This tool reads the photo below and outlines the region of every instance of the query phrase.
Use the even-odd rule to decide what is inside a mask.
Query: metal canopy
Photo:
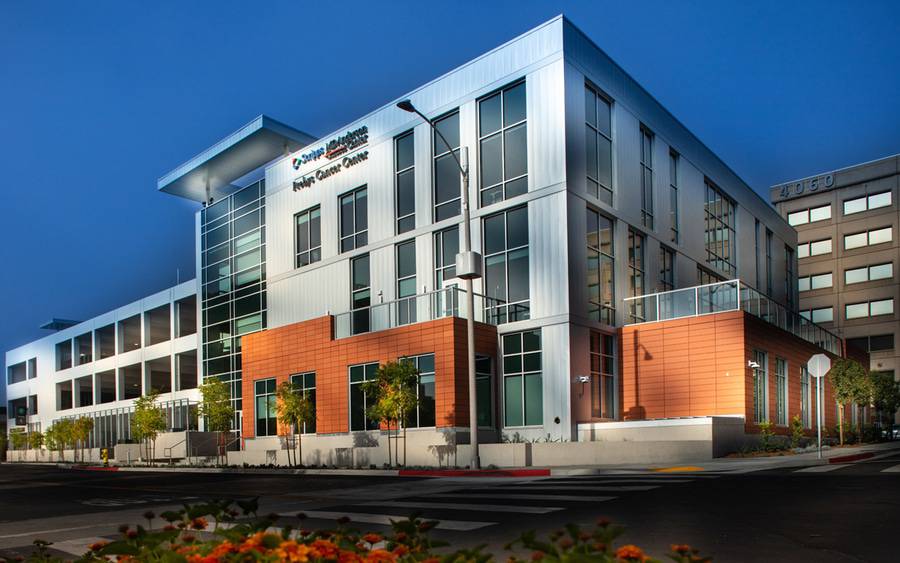
[[[81,321],[72,320],[66,319],[54,318],[49,321],[43,324],[38,328],[48,330],[58,331],[74,326],[80,323]]]
[[[205,202],[207,182],[213,199],[220,199],[233,191],[232,182],[278,157],[295,151],[315,141],[314,137],[261,114],[249,123],[159,179],[158,190],[199,202]]]

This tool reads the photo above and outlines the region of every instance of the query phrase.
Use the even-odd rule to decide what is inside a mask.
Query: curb
[[[398,471],[399,476],[445,477],[524,477],[547,476],[551,475],[551,469],[522,469],[500,470],[406,470],[402,469]]]
[[[74,470],[91,471],[110,472],[114,472],[119,471],[120,467],[110,466],[72,466],[67,468]]]
[[[875,454],[871,452],[863,452],[865,453],[851,454],[852,455],[839,456],[828,458],[828,463],[831,464],[851,462],[872,458]]]

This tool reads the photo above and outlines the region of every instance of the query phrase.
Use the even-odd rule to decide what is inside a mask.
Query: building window
[[[363,186],[340,197],[340,251],[344,252],[365,246],[368,242],[367,209],[367,188]]]
[[[637,297],[644,294],[644,236],[630,229],[628,230],[628,257],[629,279],[629,297]],[[630,302],[629,315],[632,322],[637,322],[645,320],[644,313],[643,300],[636,299]]]
[[[459,252],[459,230],[458,225],[441,231],[435,232],[434,237],[435,286],[436,291],[442,289],[447,281],[455,278],[455,260],[456,256]]]
[[[129,351],[141,348],[141,320],[140,315],[136,315],[118,322],[118,335],[119,353],[123,353]]]
[[[761,351],[755,349],[752,353],[753,362],[758,366],[753,368],[753,391],[754,421],[758,423],[768,420],[767,413],[767,367],[768,353]]]
[[[707,285],[725,281],[722,277],[699,266],[697,268],[697,281],[698,285]]]
[[[34,416],[39,414],[38,395],[29,395],[27,399],[27,409],[28,415]]]
[[[149,346],[170,340],[171,320],[171,306],[167,304],[144,312],[144,333],[145,345]],[[89,338],[87,341],[89,347]]]
[[[766,268],[766,293],[768,296],[772,296],[773,290],[773,269],[772,252],[773,232],[766,228],[765,250]]]
[[[588,208],[586,228],[588,290],[589,298],[589,316],[593,319],[608,325],[615,325],[615,286],[614,263],[613,228],[612,220]]]
[[[658,291],[668,291],[674,289],[675,282],[674,273],[675,252],[664,246],[660,246],[659,255],[659,268]]]
[[[93,358],[93,350],[92,345],[93,337],[91,333],[86,333],[74,338],[75,354],[74,358],[77,365],[83,365],[92,362]],[[166,335],[165,340],[168,340],[168,330],[166,330]],[[166,329],[168,328],[168,324],[166,322]],[[166,310],[169,306],[165,306]]]
[[[97,352],[98,359],[102,359],[114,356],[116,354],[115,329],[115,325],[111,324],[95,330],[95,348]]]
[[[615,419],[615,360],[614,353],[616,337],[591,330],[590,338],[591,402],[592,418]]]
[[[832,252],[832,240],[830,239],[821,240],[803,243],[798,244],[797,254],[798,258],[803,258],[820,255],[828,254]]]
[[[794,250],[786,244],[784,247],[785,271],[785,286],[786,303],[789,310],[794,310],[794,281],[795,277],[794,258]]]
[[[255,405],[256,427],[256,436],[277,436],[276,386],[276,380],[274,378],[255,381]]]
[[[415,190],[414,131],[409,131],[395,138],[394,142],[395,162],[396,218],[396,227],[397,235],[413,230],[415,226]]]
[[[680,156],[675,151],[670,151],[669,156],[669,180],[670,188],[669,192],[670,196],[670,242],[677,244],[679,241],[679,230],[680,226],[679,222],[678,187],[678,171],[680,160]]]
[[[38,376],[37,365],[37,357],[28,360],[27,371],[27,379],[33,379]]]
[[[894,349],[894,334],[884,334],[882,335],[873,335],[846,339],[847,346],[856,348],[861,351],[869,353],[874,352],[892,350]]]
[[[96,404],[102,404],[116,401],[117,394],[116,387],[116,373],[114,369],[109,371],[101,372],[96,374]]]
[[[827,205],[805,209],[792,212],[788,214],[788,223],[792,226],[796,226],[819,221],[831,219],[831,204]]]
[[[494,406],[494,388],[492,364],[492,358],[485,356],[476,356],[476,363],[477,423],[480,428],[492,428],[494,424],[494,418],[493,414]]]
[[[892,227],[886,227],[884,228],[876,229],[844,236],[844,244],[845,250],[847,250],[889,242],[892,240]]]
[[[74,405],[73,402],[73,380],[68,380],[68,381],[57,383],[56,387],[57,393],[57,410],[65,410],[72,409]]]
[[[760,239],[761,224],[758,219],[754,219],[754,260],[756,272],[756,288],[762,288],[762,269],[760,263],[761,252]]]
[[[653,229],[654,223],[653,175],[652,151],[654,136],[649,130],[641,125],[641,150],[640,154],[641,176],[641,200],[642,204],[641,209],[642,225],[649,229]]]
[[[852,269],[845,270],[845,284],[851,284],[893,278],[893,263],[884,263],[875,265]]]
[[[810,404],[811,406],[811,396],[810,375],[806,366],[801,364],[800,373],[801,414],[801,418],[804,428],[811,428],[812,426],[811,422],[812,420]]]
[[[833,322],[833,307],[822,307],[824,308],[819,308],[803,310],[799,312],[800,316],[815,323]]]
[[[410,362],[417,369],[419,382],[417,389],[418,402],[417,407],[414,411],[408,413],[403,426],[413,428],[432,427],[436,426],[435,362],[435,354],[427,354],[402,358],[401,362]]]
[[[833,287],[833,276],[831,272],[826,273],[807,276],[798,278],[798,288],[801,292]]]
[[[787,405],[788,385],[788,365],[786,360],[780,358],[776,358],[776,371],[775,375],[776,397],[776,424],[786,426],[788,421],[788,409]]]
[[[500,323],[530,319],[529,283],[528,212],[527,207],[519,207],[484,218],[483,226],[485,273],[485,285],[487,296],[498,301],[490,305],[492,316]]]
[[[437,133],[432,136],[433,145],[434,203],[434,218],[436,222],[459,215],[461,211],[461,185],[460,172],[456,160],[459,156],[460,137],[459,128],[459,114],[458,110],[434,120],[433,123],[447,141],[454,155]]]
[[[415,298],[416,292],[416,244],[415,239],[396,245],[396,257],[397,297],[398,301],[396,311],[398,326],[416,322],[416,310],[417,302]]]
[[[22,382],[27,380],[27,362],[22,362],[7,367],[7,384],[13,384]]]
[[[373,404],[372,400],[364,391],[362,385],[364,381],[374,379],[379,366],[378,362],[351,366],[349,366],[349,382],[350,388],[349,397],[350,431],[374,430],[379,428],[379,421],[368,418],[368,410]]]
[[[590,86],[586,85],[585,90],[586,150],[587,192],[608,205],[612,205],[613,186],[612,181],[612,144],[611,121],[611,101]]]
[[[315,372],[305,372],[307,373],[292,374],[290,380],[296,392],[303,394],[311,402],[313,409],[313,416],[312,421],[303,423],[302,433],[316,433],[316,376]]]
[[[871,317],[883,315],[892,315],[894,311],[894,298],[888,298],[890,299],[876,300],[861,303],[849,304],[845,305],[845,317],[847,320],[859,318]]]
[[[503,348],[504,398],[504,426],[511,427],[537,425],[543,425],[541,330],[536,330],[504,335],[502,340]]]
[[[189,335],[196,334],[197,330],[197,304],[196,295],[191,295],[175,302],[175,320],[176,324],[175,331],[175,336],[178,338]]]
[[[890,206],[892,203],[892,196],[890,191],[870,195],[843,201],[843,211],[844,215],[849,215],[873,209]]]
[[[72,340],[70,339],[58,343],[55,345],[56,371],[68,369],[72,367]]]
[[[707,263],[729,275],[734,275],[736,271],[735,255],[736,257],[735,205],[727,196],[708,180],[705,181],[706,191],[705,213],[706,217],[705,236],[707,255]]]
[[[370,315],[371,297],[370,278],[369,255],[365,254],[352,259],[351,264],[351,319],[352,325],[351,330],[352,334],[368,333],[370,329]]]
[[[321,214],[320,207],[316,206],[295,215],[295,229],[296,237],[295,241],[296,251],[295,267],[300,267],[317,262],[321,260]]]
[[[527,192],[527,136],[526,113],[526,83],[522,81],[492,94],[478,101],[479,121],[480,194],[481,205],[486,206]]]

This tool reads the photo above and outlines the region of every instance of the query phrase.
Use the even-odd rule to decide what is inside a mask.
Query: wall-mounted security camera
[[[576,376],[575,381],[577,383],[589,383],[590,381],[590,376],[582,375],[578,375],[580,376]]]
[[[760,367],[760,364],[752,360],[748,361],[748,367],[752,369],[756,369]]]

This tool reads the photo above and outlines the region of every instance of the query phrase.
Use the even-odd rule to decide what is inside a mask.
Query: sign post
[[[822,459],[821,440],[821,429],[823,420],[822,413],[822,404],[823,402],[821,380],[831,367],[831,360],[827,355],[820,353],[812,356],[807,363],[807,370],[809,374],[816,378],[816,423],[817,427],[818,459]]]

